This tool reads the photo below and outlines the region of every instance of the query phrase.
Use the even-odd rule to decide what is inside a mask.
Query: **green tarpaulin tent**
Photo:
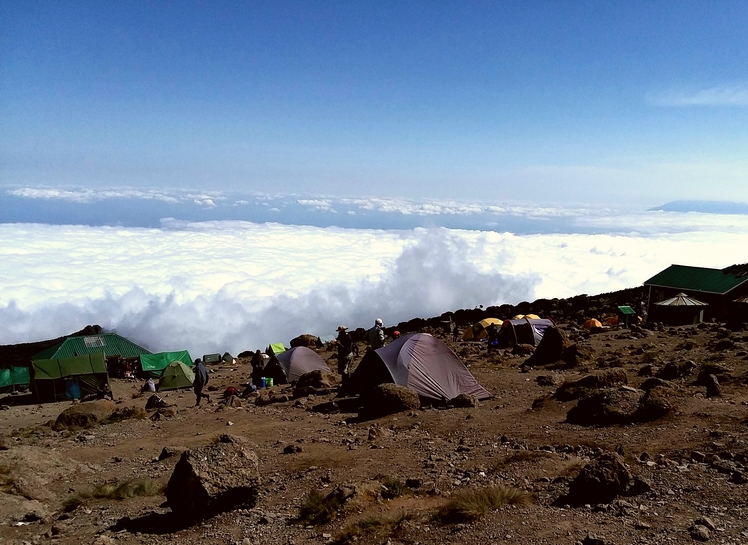
[[[187,350],[183,351],[171,352],[164,352],[153,354],[141,354],[140,359],[141,373],[144,378],[151,378],[156,379],[160,377],[164,369],[173,361],[179,361],[192,368],[193,362]]]
[[[90,394],[95,394],[108,384],[108,376],[104,352],[100,352],[69,358],[36,360],[32,361],[32,377],[31,386],[39,402],[50,402],[68,399],[78,399]]]
[[[10,368],[4,368],[0,370],[0,393],[9,393],[13,391],[14,387]]]
[[[194,380],[194,373],[186,364],[180,361],[171,361],[163,370],[159,383],[159,391],[170,390],[175,389],[192,387]]]
[[[272,343],[274,344],[270,344],[270,348],[275,355],[281,354],[281,353],[285,352],[285,348],[283,344],[284,343]]]
[[[12,366],[14,367],[0,369],[0,393],[10,393],[16,390],[29,388],[30,380],[30,371],[28,367],[24,366]]]

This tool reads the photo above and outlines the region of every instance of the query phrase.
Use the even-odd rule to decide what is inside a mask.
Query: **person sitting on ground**
[[[241,394],[240,398],[247,398],[253,393],[257,391],[257,384],[256,386],[253,382],[249,382],[245,384],[245,388]]]
[[[343,381],[347,380],[351,362],[352,362],[352,340],[346,326],[341,325],[337,329],[338,335],[336,339],[337,349],[338,372],[341,376]]]
[[[202,361],[199,358],[195,360],[195,365],[193,370],[195,376],[193,384],[193,388],[196,398],[195,407],[199,406],[201,399],[206,398],[209,404],[211,400],[209,394],[203,394],[202,391],[204,387],[206,387],[209,381],[208,372]]]
[[[400,332],[396,330],[396,331],[393,332],[393,339],[398,339],[400,336]]]
[[[383,322],[381,318],[377,318],[375,321],[375,326],[368,331],[368,338],[370,346],[374,349],[381,348],[385,343],[385,334]]]

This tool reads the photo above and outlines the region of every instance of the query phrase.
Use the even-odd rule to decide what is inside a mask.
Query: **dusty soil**
[[[71,403],[12,406],[0,412],[0,434],[7,449],[0,452],[0,542],[7,543],[187,543],[276,544],[331,543],[353,522],[369,517],[401,516],[398,526],[359,537],[359,543],[460,543],[575,544],[592,534],[607,544],[692,543],[691,528],[697,519],[710,519],[709,542],[748,544],[748,484],[738,484],[748,462],[748,332],[727,333],[721,324],[655,329],[639,335],[617,328],[576,340],[592,347],[595,359],[572,368],[520,370],[524,358],[502,351],[488,355],[482,343],[447,342],[494,397],[471,409],[422,409],[365,422],[350,422],[351,414],[321,414],[307,409],[334,395],[258,406],[246,399],[241,407],[223,408],[217,400],[226,387],[246,384],[251,368],[248,364],[211,369],[212,403],[195,408],[192,391],[166,393],[163,398],[177,407],[177,415],[156,420],[132,419],[75,431],[55,431],[47,424]],[[166,483],[179,456],[158,459],[164,446],[194,447],[209,444],[222,432],[248,437],[260,461],[262,484],[256,507],[224,513],[204,521],[172,521],[163,495],[125,499],[89,499],[67,514],[60,507],[67,498],[103,483],[150,477]],[[630,386],[638,387],[647,377],[638,375],[643,367],[694,361],[694,368],[674,381],[678,408],[667,417],[645,424],[602,427],[587,427],[565,423],[567,411],[577,403],[549,399],[556,386],[539,386],[537,377],[552,374],[559,380],[573,380],[602,369],[623,367]],[[574,507],[552,505],[583,466],[600,450],[621,452],[631,472],[651,483],[651,491],[603,505]],[[432,516],[458,490],[492,484],[511,485],[531,493],[532,504],[496,509],[473,523],[439,524]],[[293,520],[310,490],[328,492],[341,484],[356,486],[360,493],[328,524],[304,527]],[[139,384],[114,379],[112,387],[119,406],[145,407],[146,398],[138,396]],[[413,493],[390,500],[381,498],[381,481],[387,478],[420,480]],[[722,396],[706,398],[706,388],[697,383],[699,367],[705,364],[719,371]],[[334,369],[333,351],[320,351]],[[282,454],[288,445],[300,446],[292,454]],[[567,324],[566,331],[574,338],[579,334]],[[273,387],[281,394],[287,387]]]

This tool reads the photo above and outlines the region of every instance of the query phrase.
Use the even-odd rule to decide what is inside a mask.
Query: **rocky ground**
[[[728,331],[723,324],[635,329],[612,328],[590,336],[576,329],[577,320],[560,323],[569,343],[575,343],[582,356],[572,361],[523,366],[527,358],[504,350],[488,354],[484,344],[446,341],[494,397],[473,407],[413,409],[373,420],[358,421],[353,413],[320,413],[311,409],[334,398],[334,393],[293,399],[291,387],[275,386],[272,393],[224,403],[219,398],[228,385],[239,387],[249,380],[249,364],[211,368],[212,402],[196,408],[190,390],[162,395],[171,408],[143,412],[147,398],[139,394],[140,383],[113,380],[116,403],[103,412],[119,414],[80,430],[55,420],[72,403],[12,405],[0,410],[0,543],[238,543],[242,544],[359,543],[425,544],[434,543],[654,544],[698,542],[748,544],[748,331]],[[248,478],[256,485],[254,502],[202,518],[183,509],[173,514],[159,485],[147,495],[93,498],[92,492],[106,483],[145,482],[166,485],[184,449],[192,449],[194,460],[214,461],[213,486],[230,486]],[[526,493],[527,502],[511,503],[468,521],[445,520],[436,515],[462,491],[484,489],[495,484]],[[297,520],[312,491],[338,499],[329,522]],[[248,468],[256,454],[257,475],[238,475],[221,465],[233,454],[220,435],[242,437],[236,447],[250,451],[243,459]],[[319,350],[333,368],[332,350]]]

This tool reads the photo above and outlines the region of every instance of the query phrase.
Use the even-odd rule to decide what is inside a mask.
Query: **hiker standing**
[[[498,347],[498,329],[496,324],[491,324],[486,328],[487,336],[487,349],[489,352],[494,349]]]
[[[256,386],[260,386],[261,382],[262,375],[264,367],[264,359],[260,350],[258,348],[253,355],[250,364],[252,365],[251,378],[251,382]]]
[[[203,388],[207,386],[209,379],[207,369],[199,358],[195,361],[194,372],[195,376],[193,384],[194,392],[196,396],[196,402],[195,406],[199,406],[201,399],[205,397],[209,403],[210,401],[210,395],[202,393]]]
[[[377,349],[382,347],[385,343],[385,334],[383,322],[381,318],[377,318],[375,321],[375,326],[368,331],[369,343],[373,349]]]
[[[456,333],[457,327],[455,322],[450,317],[449,326],[449,332],[453,342],[457,340],[456,337]]]
[[[337,343],[338,372],[345,382],[348,376],[350,364],[352,360],[352,340],[345,326],[342,325],[337,328],[338,335],[336,339]]]

